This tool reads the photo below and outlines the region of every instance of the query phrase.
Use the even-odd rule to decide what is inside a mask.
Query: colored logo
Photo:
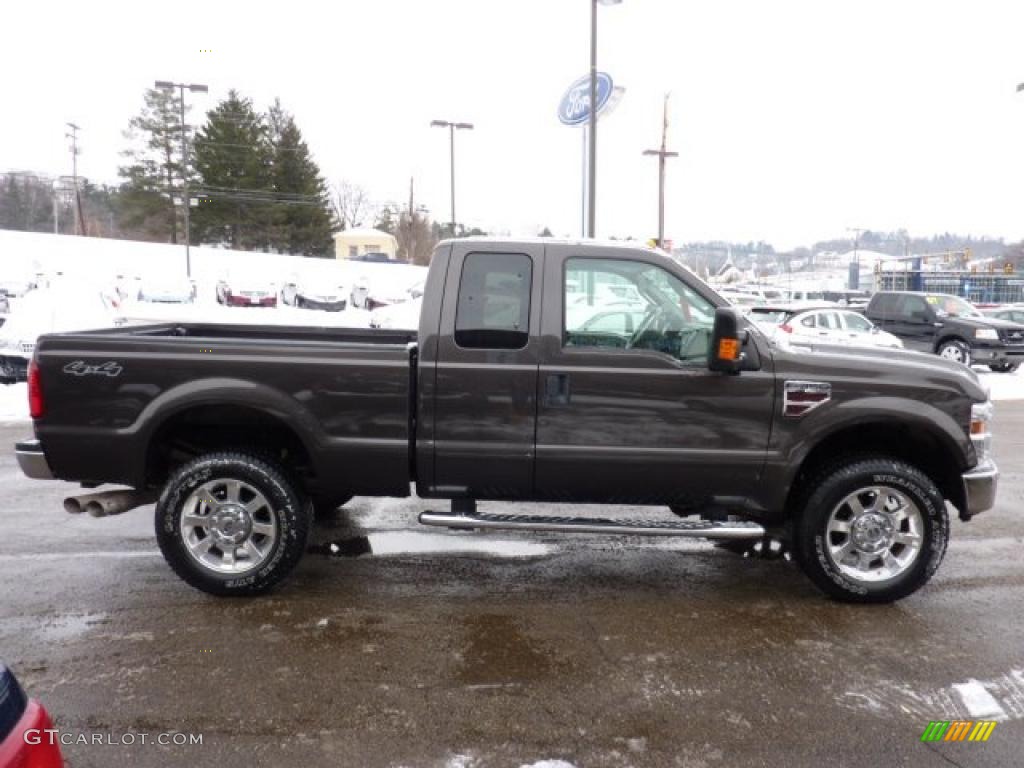
[[[558,118],[564,124],[572,126],[583,124],[589,120],[590,112],[590,78],[589,74],[573,82],[563,96],[558,107]],[[598,115],[605,108],[614,92],[614,85],[612,79],[607,73],[600,72],[596,74],[596,109]]]
[[[931,721],[923,733],[920,740],[924,742],[936,742],[940,741],[951,742],[960,742],[964,741],[981,742],[988,741],[997,723],[993,721]]]

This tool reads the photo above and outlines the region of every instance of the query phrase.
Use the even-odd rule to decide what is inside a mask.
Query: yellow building
[[[334,235],[336,256],[337,260],[349,259],[362,256],[368,253],[385,253],[389,259],[394,259],[397,253],[398,245],[397,240],[393,235],[380,230],[369,228],[354,228],[339,232]]]

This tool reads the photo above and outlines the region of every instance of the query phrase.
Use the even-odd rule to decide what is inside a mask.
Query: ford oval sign
[[[588,122],[590,115],[590,78],[589,74],[578,79],[568,88],[561,101],[558,108],[558,117],[563,124],[574,126]],[[614,87],[612,79],[607,73],[600,72],[596,74],[596,102],[598,115],[607,104],[613,93]]]

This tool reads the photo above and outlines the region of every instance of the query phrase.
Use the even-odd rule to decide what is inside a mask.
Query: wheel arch
[[[964,469],[960,449],[956,441],[946,430],[919,422],[898,421],[880,416],[872,419],[838,425],[806,450],[797,463],[790,482],[784,508],[788,517],[795,515],[799,509],[801,496],[807,491],[806,482],[825,466],[842,456],[871,455],[887,456],[901,460],[920,469],[936,484],[943,496],[959,510],[965,509],[966,501],[961,475]]]
[[[248,382],[217,379],[190,383],[177,391],[168,391],[141,416],[138,423],[145,425],[139,441],[144,459],[142,470],[144,484],[151,487],[160,484],[178,466],[201,452],[232,449],[258,450],[274,457],[302,478],[314,478],[319,473],[317,463],[322,441],[312,416],[286,395],[269,387]]]

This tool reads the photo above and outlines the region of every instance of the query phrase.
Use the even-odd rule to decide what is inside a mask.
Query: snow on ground
[[[9,385],[0,385],[0,421],[21,421],[29,419],[27,393],[27,385],[23,382]]]
[[[976,368],[979,377],[990,389],[992,401],[1009,400],[1017,400],[1024,399],[1024,369],[1019,369],[1013,373],[998,373]]]

